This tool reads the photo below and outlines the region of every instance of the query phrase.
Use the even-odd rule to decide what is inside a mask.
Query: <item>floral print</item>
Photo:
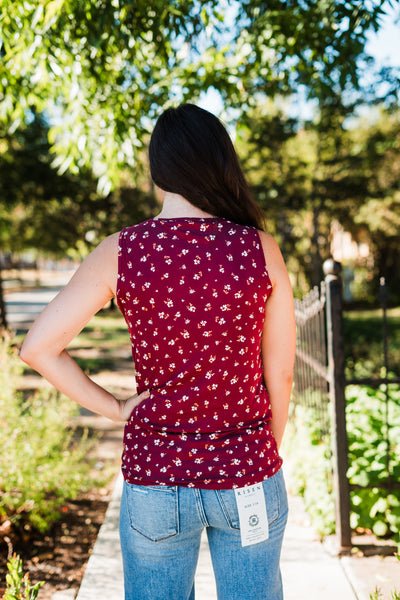
[[[271,407],[264,383],[260,347],[266,302],[272,290],[257,229],[236,224],[221,218],[191,218],[159,219],[155,218],[125,229],[120,233],[117,303],[127,323],[131,339],[138,391],[150,390],[150,397],[135,408],[125,427],[122,467],[125,479],[131,483],[147,485],[177,485],[202,488],[223,489],[253,484],[273,475],[280,469],[281,461],[270,429]]]

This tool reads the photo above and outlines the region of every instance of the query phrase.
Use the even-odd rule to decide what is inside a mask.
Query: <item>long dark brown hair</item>
[[[150,170],[153,181],[160,188],[165,191],[179,194],[198,208],[215,216],[225,218],[239,224],[254,226],[260,229],[264,228],[264,214],[253,199],[231,140],[225,128],[219,119],[206,110],[192,104],[185,103],[177,107],[165,110],[158,119],[152,134],[149,149]]]

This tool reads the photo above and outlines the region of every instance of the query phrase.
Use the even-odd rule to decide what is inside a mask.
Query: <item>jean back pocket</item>
[[[175,536],[179,531],[178,502],[178,492],[176,487],[151,486],[141,486],[125,483],[125,489],[128,513],[131,527],[138,532],[150,540],[157,542]]]
[[[270,528],[274,523],[283,513],[287,511],[287,496],[282,472],[280,470],[270,478],[262,481],[266,505],[268,521]],[[216,492],[222,510],[228,524],[231,529],[239,529],[240,527],[238,510],[234,490],[219,490]]]

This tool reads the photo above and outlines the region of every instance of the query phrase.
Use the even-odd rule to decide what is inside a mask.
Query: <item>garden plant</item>
[[[33,585],[31,585],[28,573],[24,574],[22,560],[18,555],[14,554],[9,560],[7,565],[8,569],[8,572],[6,576],[6,581],[7,587],[2,600],[36,600],[38,596],[39,590],[43,582],[39,582]]]
[[[379,537],[389,537],[400,545],[400,500],[396,491],[386,484],[400,479],[400,385],[394,384],[376,386],[366,385],[346,385],[346,414],[348,443],[349,483],[361,488],[351,490],[351,525],[353,529],[369,530]],[[294,401],[286,438],[286,450],[290,457],[293,468],[293,491],[302,495],[314,526],[321,536],[332,534],[335,528],[331,456],[331,447],[328,433],[322,431],[317,411],[313,407],[318,401],[316,392],[307,392],[308,402],[300,394]],[[382,373],[381,315],[374,311],[346,314],[345,320],[346,360],[346,376],[350,380],[353,376],[378,378]],[[400,323],[398,309],[392,309],[389,314],[388,327],[390,339],[390,357],[394,372],[388,373],[388,378],[395,378],[400,370],[399,358],[400,342]],[[308,468],[313,463],[313,469]]]
[[[79,431],[72,426],[72,419],[76,412],[75,406],[68,400],[48,389],[39,390],[26,394],[17,389],[23,368],[12,340],[9,335],[4,333],[0,339],[0,454],[2,458],[2,468],[0,474],[0,525],[8,524],[11,530],[23,532],[25,537],[31,528],[45,532],[58,517],[60,509],[66,499],[75,499],[80,492],[95,483],[92,473],[92,466],[87,457],[93,441],[89,440],[87,432]]]

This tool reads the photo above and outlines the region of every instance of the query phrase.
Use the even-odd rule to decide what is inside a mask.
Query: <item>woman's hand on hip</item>
[[[119,415],[116,420],[120,422],[124,422],[128,421],[133,411],[139,404],[150,396],[150,391],[146,390],[140,394],[136,394],[132,396],[126,400],[119,400]]]

